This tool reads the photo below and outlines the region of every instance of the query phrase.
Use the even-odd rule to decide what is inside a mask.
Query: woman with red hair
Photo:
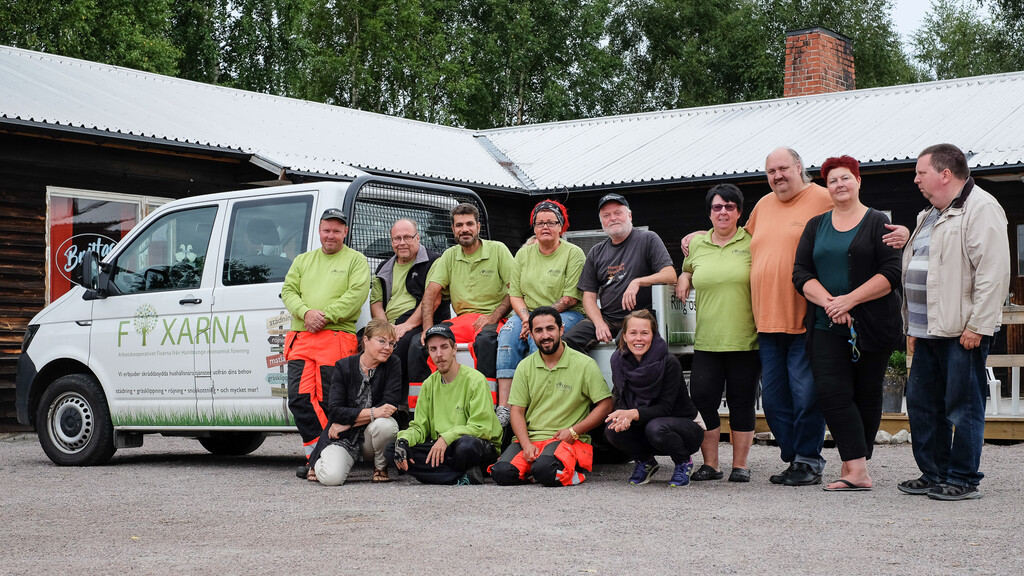
[[[809,300],[806,318],[808,352],[820,407],[843,462],[840,478],[824,487],[826,491],[870,490],[873,485],[867,467],[881,418],[882,381],[889,356],[901,338],[901,254],[881,241],[889,221],[886,215],[861,203],[859,195],[861,184],[858,161],[849,156],[827,158],[820,169],[836,208],[808,221],[798,246],[793,274],[794,287]]]
[[[530,223],[537,241],[525,245],[515,254],[516,268],[512,275],[509,292],[513,312],[499,333],[497,355],[498,407],[495,411],[504,427],[509,423],[508,398],[515,369],[523,358],[538,349],[527,331],[529,312],[540,306],[551,306],[560,312],[563,328],[567,331],[583,318],[581,295],[577,285],[586,258],[581,248],[562,239],[562,235],[569,227],[567,211],[559,202],[547,199],[538,203],[531,212]]]

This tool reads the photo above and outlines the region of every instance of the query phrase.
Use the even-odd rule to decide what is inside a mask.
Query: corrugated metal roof
[[[267,161],[295,171],[354,178],[369,170],[514,188],[520,184],[473,139],[473,132],[316,103],[209,85],[124,68],[0,46],[0,117],[187,144],[217,147],[256,155]]]
[[[539,189],[579,188],[740,175],[761,172],[765,156],[778,145],[789,145],[801,153],[808,167],[817,167],[829,156],[850,154],[865,164],[899,161],[913,162],[922,148],[942,141],[956,144],[966,151],[972,168],[1022,164],[1024,154],[1024,73],[1010,73],[973,78],[737,104],[499,129],[484,132],[491,144],[527,174]]]
[[[35,52],[0,46],[0,117],[197,146],[211,146],[254,155],[262,162],[300,172],[346,177],[374,171],[520,190],[555,190],[680,181],[761,173],[766,154],[779,145],[790,145],[802,154],[808,167],[817,167],[828,155],[849,154],[865,163],[913,162],[921,148],[939,142],[953,142],[966,151],[972,168],[1023,164],[1024,152],[1024,72],[812,96],[477,131],[451,128],[310,102],[231,89]]]

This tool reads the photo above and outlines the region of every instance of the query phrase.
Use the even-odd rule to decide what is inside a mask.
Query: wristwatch
[[[579,439],[579,435],[574,429],[571,425],[568,429],[574,440],[578,440]]]

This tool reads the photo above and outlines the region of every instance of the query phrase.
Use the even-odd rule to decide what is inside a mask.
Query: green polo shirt
[[[516,267],[512,275],[509,291],[510,296],[523,298],[529,310],[542,306],[551,306],[566,296],[578,299],[577,304],[570,309],[583,313],[582,294],[577,285],[586,260],[583,250],[575,244],[562,240],[554,252],[548,256],[540,253],[539,244],[525,246],[518,251],[515,257]]]
[[[415,419],[409,423],[409,428],[398,433],[397,438],[407,440],[411,446],[434,440],[441,436],[449,446],[464,435],[479,437],[493,444],[496,451],[500,451],[503,430],[495,414],[493,401],[488,383],[482,373],[468,366],[461,365],[455,381],[445,384],[439,372],[435,371],[424,381],[416,404]]]
[[[568,428],[582,421],[590,412],[593,405],[612,395],[595,361],[588,356],[563,345],[564,351],[553,371],[548,369],[539,351],[528,356],[519,365],[515,372],[508,403],[527,409],[525,416],[530,441],[551,440],[559,430]],[[580,440],[590,444],[591,438],[586,434],[580,434]]]
[[[691,243],[689,256],[684,260],[682,271],[692,274],[692,284],[696,292],[696,319],[695,350],[713,352],[758,350],[756,325],[753,318],[750,281],[751,255],[750,251],[751,235],[742,228],[738,228],[737,233],[725,246],[718,246],[711,241],[712,231],[694,238]]]
[[[397,319],[405,313],[413,309],[417,306],[416,298],[407,291],[406,284],[406,279],[409,271],[415,262],[411,261],[404,264],[395,263],[393,269],[393,286],[385,311],[388,321],[394,324]],[[383,301],[383,289],[382,282],[379,277],[374,277],[371,285],[370,300],[371,304]]]
[[[473,254],[466,255],[458,245],[449,248],[432,265],[427,278],[427,282],[434,282],[449,290],[451,304],[457,315],[471,313],[492,314],[508,293],[508,286],[515,268],[515,262],[508,248],[502,242],[481,240],[482,244]]]
[[[368,296],[370,285],[370,271],[365,255],[345,245],[341,251],[328,256],[320,248],[298,255],[294,260],[284,280],[281,296],[286,307],[293,316],[291,331],[304,331],[304,314],[311,309],[322,310],[327,318],[326,329],[356,333],[355,323]]]

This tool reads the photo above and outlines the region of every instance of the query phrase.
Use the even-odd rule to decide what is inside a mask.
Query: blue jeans
[[[985,364],[992,340],[991,336],[983,336],[979,347],[969,351],[959,344],[959,338],[917,339],[906,392],[908,416],[911,429],[913,454],[924,478],[933,482],[944,482],[961,486],[977,486],[984,475],[979,470],[985,420],[985,400],[987,380],[985,372]]]
[[[527,354],[535,352],[538,348],[529,334],[525,340],[519,338],[522,327],[522,321],[517,314],[512,314],[510,318],[504,325],[498,335],[497,360],[496,378],[512,378],[519,363]],[[566,332],[584,318],[583,313],[571,310],[560,313],[563,323],[563,327]]]
[[[825,462],[821,455],[824,439],[825,421],[816,404],[816,392],[809,359],[806,352],[806,334],[758,333],[758,340],[762,369],[762,399],[766,420],[781,449],[781,459],[786,462],[807,464],[815,474],[822,474]]]

